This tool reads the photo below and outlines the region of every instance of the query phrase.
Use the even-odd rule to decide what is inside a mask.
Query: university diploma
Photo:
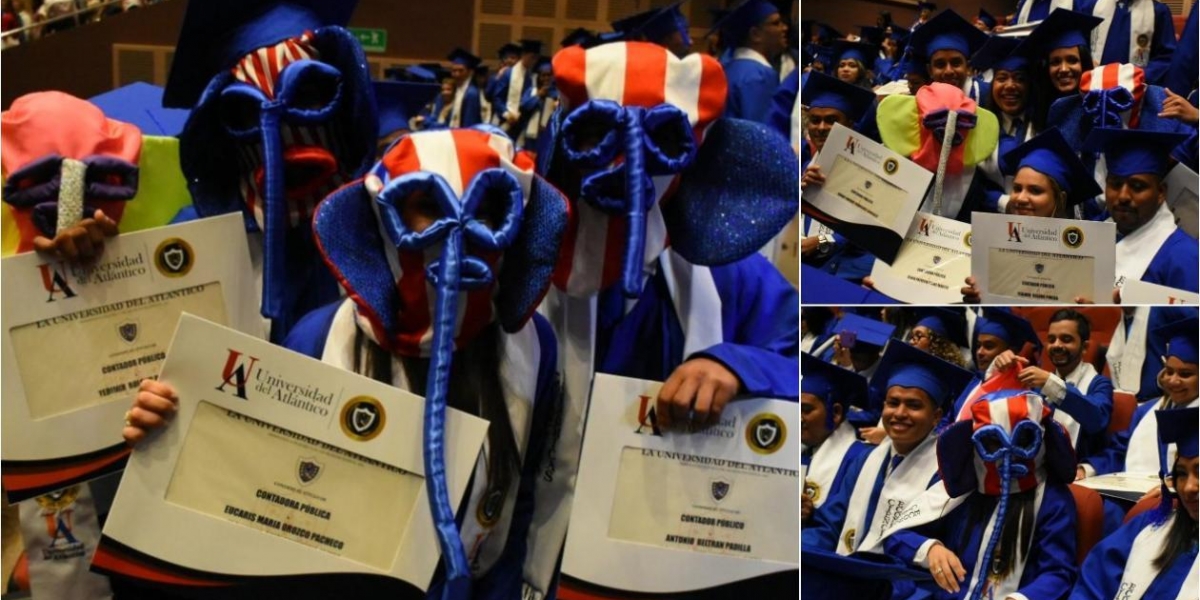
[[[1007,304],[1071,304],[1078,296],[1102,303],[1110,302],[1115,274],[1115,225],[1110,223],[974,212],[972,218],[972,270],[984,303]]]
[[[970,273],[971,263],[971,228],[970,224],[918,211],[893,264],[889,265],[880,259],[875,261],[871,276],[877,290],[893,298],[912,304],[949,304],[962,302],[961,289]]]

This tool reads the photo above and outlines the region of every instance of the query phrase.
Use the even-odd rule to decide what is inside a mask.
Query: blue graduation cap
[[[926,392],[937,407],[947,410],[965,388],[974,378],[973,374],[930,353],[918,349],[908,344],[896,340],[888,344],[877,366],[869,385],[872,396],[885,397],[888,389],[895,386],[920,389]]]
[[[904,46],[910,41],[910,32],[907,30],[896,27],[897,28],[892,28],[887,36],[899,46]]]
[[[552,73],[552,62],[550,58],[546,57],[542,57],[535,66],[535,72],[542,73]]]
[[[874,45],[857,42],[852,42],[845,40],[836,40],[833,45],[835,57],[834,64],[840,63],[842,60],[853,59],[858,61],[869,68],[873,65],[878,53],[878,47]]]
[[[995,28],[998,24],[998,22],[994,16],[982,8],[980,7],[977,18],[981,22],[990,30]]]
[[[914,51],[911,43],[905,50],[897,64],[898,69],[901,77],[906,77],[910,74],[915,74],[927,78],[926,64]]]
[[[592,41],[596,34],[585,28],[576,28],[570,32],[560,41],[560,45],[564,48],[578,45],[587,47],[588,43]]]
[[[1044,58],[1054,49],[1082,46],[1090,46],[1090,33],[1103,19],[1089,14],[1057,8],[1032,31],[1026,39],[1024,51],[1032,58]]]
[[[684,45],[691,46],[692,42],[689,33],[688,21],[680,10],[682,0],[680,0],[658,10],[647,20],[637,28],[649,41],[657,42],[677,32],[681,34]]]
[[[835,404],[841,404],[844,410],[850,406],[865,404],[868,391],[867,379],[849,369],[822,360],[807,353],[801,353],[801,393],[813,394],[822,400],[830,412]]]
[[[1186,363],[1200,364],[1200,356],[1198,356],[1198,335],[1200,335],[1200,318],[1193,316],[1188,318],[1177,320],[1156,328],[1149,333],[1152,339],[1151,347],[1166,348],[1165,357],[1174,357]]]
[[[625,33],[615,31],[613,32],[602,32],[598,34],[587,44],[585,44],[585,48],[589,48],[611,43],[620,42],[625,40]]]
[[[449,71],[439,63],[433,62],[429,62],[427,63],[421,63],[417,66],[426,71],[433,74],[435,82],[440,82],[450,77]]]
[[[398,130],[409,128],[409,119],[419,113],[422,108],[436,97],[442,87],[435,83],[423,83],[384,81],[375,81],[373,84],[378,111],[380,138]]]
[[[519,57],[522,51],[521,46],[510,42],[503,45],[498,49],[497,54],[498,58],[503,59],[506,57]]]
[[[839,110],[852,122],[858,122],[877,98],[874,93],[867,89],[844,82],[836,78],[817,72],[811,72],[808,76],[801,93],[801,105],[811,108],[827,108]]]
[[[346,26],[358,0],[205,0],[188,3],[163,98],[163,106],[171,108],[188,108],[194,106],[214,75],[235,65],[242,57],[256,49],[275,44],[304,32],[331,25]]]
[[[1002,339],[1014,353],[1021,354],[1025,344],[1031,344],[1034,356],[1040,356],[1042,349],[1042,344],[1032,324],[1026,319],[1014,313],[1010,309],[994,307],[985,307],[981,318],[977,319],[974,332],[976,336],[983,335],[991,335]]]
[[[436,83],[440,81],[437,72],[419,65],[411,65],[406,67],[396,67],[390,68],[385,71],[385,76],[394,80],[421,83]]]
[[[1189,137],[1186,133],[1165,132],[1136,129],[1094,128],[1084,141],[1083,150],[1103,153],[1109,174],[1124,177],[1139,174],[1165,175],[1170,167],[1170,154],[1173,149]]]
[[[1084,166],[1077,156],[1074,150],[1056,127],[1051,127],[1028,141],[1009,151],[999,158],[1001,169],[1005,175],[1015,175],[1020,168],[1029,167],[1055,181],[1067,194],[1067,205],[1072,206],[1100,195],[1103,191],[1097,183],[1090,169]]]
[[[759,25],[774,14],[779,13],[779,8],[774,4],[765,0],[746,0],[729,12],[721,22],[717,24],[729,47],[738,47],[743,43],[751,28]]]
[[[175,137],[182,131],[189,115],[188,109],[162,108],[163,88],[144,82],[136,82],[90,98],[90,102],[100,108],[106,117],[136,125],[146,135]]]
[[[815,46],[813,48],[812,55],[815,61],[820,62],[828,72],[832,72],[833,68],[837,66],[834,63],[834,58],[835,52],[834,48],[825,46]]]
[[[828,45],[830,44],[835,40],[843,37],[842,33],[827,23],[821,22],[816,24],[816,33],[821,44]]]
[[[882,28],[874,26],[867,26],[859,26],[860,32],[860,37],[864,42],[878,46],[883,40],[885,36],[885,32]]]
[[[1176,444],[1178,456],[1192,458],[1200,455],[1198,448],[1200,440],[1200,408],[1191,408],[1153,411],[1158,421],[1158,435],[1162,444]],[[1168,473],[1172,465],[1165,465],[1164,473]]]
[[[459,46],[453,50],[446,58],[452,63],[463,66],[470,70],[474,70],[483,60],[479,57],[474,55]]]
[[[981,48],[987,40],[988,36],[952,10],[948,9],[938,14],[912,33],[909,46],[920,56],[927,60],[937,51],[950,50],[959,52],[968,58]]]
[[[843,332],[853,332],[855,339],[854,347],[883,348],[888,342],[895,329],[893,325],[851,313],[844,313],[838,323],[833,328],[839,335]]]
[[[1017,38],[1000,36],[991,36],[984,44],[971,58],[971,64],[979,71],[985,71],[990,69],[1008,71],[1022,71],[1028,68],[1028,60],[1025,54],[1019,50],[1022,42]]]
[[[916,310],[917,321],[916,326],[924,326],[940,337],[948,339],[960,347],[968,347],[965,315],[961,309],[930,307],[923,307]]]
[[[538,40],[527,39],[523,39],[519,41],[522,54],[529,54],[529,53],[541,55],[542,47],[542,42]]]

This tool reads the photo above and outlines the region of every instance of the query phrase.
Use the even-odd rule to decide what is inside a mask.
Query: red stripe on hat
[[[421,170],[419,159],[414,143],[411,137],[405,137],[389,152],[382,159],[388,174],[398,174],[414,172]]]
[[[668,50],[655,44],[640,42],[631,42],[626,44],[625,79],[622,104],[626,106],[637,106],[652,107],[665,103],[665,92],[664,88],[667,77],[667,60]]]
[[[453,130],[452,135],[454,140],[461,179],[461,189],[465,191],[473,179],[483,170],[491,168],[500,168],[500,158],[498,154],[489,144],[492,134],[476,130]]]
[[[1018,422],[1022,420],[1027,420],[1031,417],[1028,413],[1028,401],[1025,394],[1019,394],[1006,399],[1009,418],[1010,430]]]
[[[397,321],[403,329],[396,332],[396,353],[407,356],[421,356],[421,340],[429,329],[431,322],[430,310],[428,304],[427,285],[424,256],[423,252],[396,252],[402,273],[401,279],[396,285],[399,306],[398,311],[400,315]]]
[[[1102,89],[1111,89],[1120,85],[1120,64],[1115,64],[1104,65],[1102,69]]]
[[[283,67],[291,62],[283,59],[280,55],[282,50],[287,47],[287,41],[285,43],[266,50],[266,65],[273,81],[277,81],[278,75],[282,70]]]
[[[702,67],[698,103],[698,120],[697,127],[705,127],[720,116],[723,112],[727,96],[727,81],[724,73],[718,61],[708,56],[701,56]]]
[[[586,52],[581,46],[573,46],[557,52],[552,60],[552,66],[555,82],[561,95],[568,100],[569,106],[576,107],[587,101],[588,97],[586,83]]]

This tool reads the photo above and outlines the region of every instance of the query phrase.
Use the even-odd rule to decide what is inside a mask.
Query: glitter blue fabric
[[[523,222],[516,241],[505,254],[500,271],[496,303],[500,325],[506,332],[514,332],[524,326],[548,289],[551,276],[555,268],[568,219],[566,198],[557,190],[539,177],[535,177],[531,187],[531,196],[526,203]]]

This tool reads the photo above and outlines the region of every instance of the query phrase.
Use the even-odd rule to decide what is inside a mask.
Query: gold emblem
[[[897,160],[893,158],[889,158],[884,161],[883,166],[885,173],[889,175],[894,174],[898,169],[899,164]]]
[[[852,528],[847,531],[843,537],[843,542],[847,549],[852,552],[855,548],[855,542],[856,529]]]
[[[188,274],[194,265],[195,254],[189,243],[181,238],[174,237],[166,239],[159,243],[154,252],[154,264],[158,271],[164,276],[172,278],[182,277]]]
[[[367,396],[358,396],[351,399],[344,404],[340,414],[339,422],[342,430],[350,438],[361,441],[368,441],[379,435],[384,427],[386,420],[386,414],[380,400]]]
[[[750,419],[745,430],[745,439],[752,450],[760,454],[771,454],[777,451],[783,446],[787,436],[786,426],[781,418],[771,413],[762,413]]]
[[[1069,226],[1064,229],[1062,235],[1062,241],[1068,248],[1077,249],[1083,245],[1084,241],[1084,234],[1081,228],[1074,226]]]
[[[815,504],[821,497],[821,485],[818,483],[810,479],[805,479],[804,486],[804,494]]]
[[[80,493],[80,485],[74,485],[51,493],[36,497],[37,504],[44,510],[57,512],[69,506],[75,502]]]

